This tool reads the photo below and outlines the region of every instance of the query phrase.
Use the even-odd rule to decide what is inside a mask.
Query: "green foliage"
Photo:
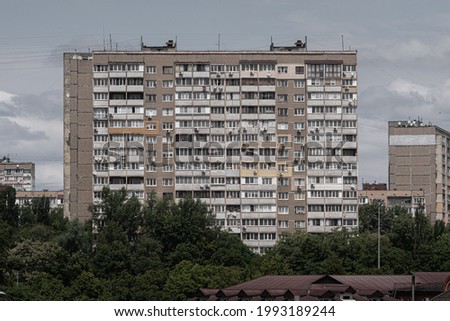
[[[14,188],[10,187],[0,192],[0,219],[8,224],[13,227],[19,227],[19,208],[16,204],[16,192]]]
[[[226,267],[214,265],[202,265],[196,264],[190,261],[183,261],[176,265],[174,269],[170,273],[164,289],[164,298],[167,300],[185,300],[193,296],[199,288],[223,288],[243,281],[241,278],[241,269],[234,267]]]
[[[372,204],[360,207],[360,230],[356,233],[343,230],[321,235],[298,233],[286,235],[263,256],[255,255],[243,244],[238,235],[225,232],[213,226],[214,218],[206,204],[192,198],[175,202],[158,198],[151,193],[145,205],[134,198],[129,198],[126,190],[112,191],[106,188],[102,192],[102,203],[91,206],[92,220],[83,224],[65,219],[61,209],[50,209],[48,199],[43,198],[35,199],[19,208],[15,203],[15,190],[9,189],[0,193],[0,286],[12,300],[184,300],[193,296],[199,288],[222,288],[264,275],[315,274],[400,274],[415,270],[441,271],[450,270],[450,234],[448,228],[439,221],[433,227],[421,209],[412,216],[400,208],[389,210]],[[378,239],[378,214],[380,214],[381,269],[377,269]]]

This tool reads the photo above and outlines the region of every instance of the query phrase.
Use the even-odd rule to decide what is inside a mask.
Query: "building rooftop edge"
[[[357,50],[346,50],[342,51],[338,50],[334,50],[326,51],[328,50],[300,51],[281,51],[259,50],[187,50],[165,51],[143,51],[139,50],[107,51],[100,50],[96,51],[95,50],[91,52],[79,52],[75,51],[71,52],[64,52],[64,54],[82,55],[103,54],[138,54],[161,55],[159,54],[168,55],[197,54],[257,54],[280,55],[307,55],[330,54],[338,54],[353,55],[357,54]]]

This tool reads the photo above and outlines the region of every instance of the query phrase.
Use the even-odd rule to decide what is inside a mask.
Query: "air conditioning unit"
[[[253,76],[254,74],[254,72],[250,72],[250,76]]]
[[[233,75],[232,71],[231,73],[230,71],[229,76],[232,77]]]
[[[310,186],[311,189],[314,189],[315,187],[314,183],[313,185],[312,183]]]
[[[202,185],[200,185],[200,189],[204,190],[202,189],[206,188]]]
[[[255,175],[257,175],[257,171],[255,169],[253,173]]]
[[[205,185],[205,189],[209,189],[211,187],[208,185],[209,184]]]
[[[149,116],[148,115],[147,120],[151,121],[149,120],[152,120],[152,118],[153,117]]]

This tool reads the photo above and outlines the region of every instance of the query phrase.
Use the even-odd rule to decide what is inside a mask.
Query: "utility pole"
[[[378,205],[378,234],[377,232],[378,240],[378,254],[377,259],[378,257],[377,264],[378,262],[377,266],[379,270],[380,268],[380,258],[381,246],[380,242],[381,230],[380,226],[381,216],[381,201]]]

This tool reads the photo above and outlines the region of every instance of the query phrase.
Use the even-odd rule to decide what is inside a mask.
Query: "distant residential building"
[[[64,191],[29,191],[31,192],[25,191],[16,191],[16,204],[23,205],[27,203],[31,203],[33,199],[38,198],[48,198],[50,202],[50,208],[63,208],[64,195]]]
[[[385,183],[363,183],[362,186],[362,190],[387,190],[387,184]]]
[[[10,187],[14,187],[18,191],[31,191],[35,189],[35,164],[30,162],[11,162],[8,157],[4,157],[3,160],[0,160],[0,184],[6,186]]]
[[[419,120],[411,121],[389,121],[389,189],[392,191],[415,191],[420,190],[424,192],[425,200],[426,212],[432,223],[437,220],[441,220],[448,224],[448,216],[450,209],[450,133],[443,129],[430,123],[425,123]]]
[[[309,51],[301,41],[290,47],[271,46],[268,51],[177,51],[175,42],[169,41],[164,47],[142,46],[141,51],[102,51],[90,53],[65,53],[64,58],[65,87],[64,104],[65,122],[64,155],[65,215],[82,220],[90,219],[89,205],[100,201],[102,188],[107,186],[113,190],[125,189],[143,201],[152,190],[159,196],[176,200],[191,196],[208,204],[215,214],[217,226],[240,235],[241,239],[256,252],[263,252],[274,244],[284,232],[304,231],[319,233],[329,232],[339,228],[356,229],[358,222],[357,180],[357,122],[358,99],[357,86],[357,55],[355,51]]]
[[[409,213],[413,214],[416,213],[417,209],[422,207],[425,211],[425,195],[424,191],[396,191],[373,189],[369,189],[367,190],[362,190],[358,191],[358,195],[359,205],[372,204],[372,203],[381,201],[385,207],[389,208],[393,208],[398,206],[406,209]]]

